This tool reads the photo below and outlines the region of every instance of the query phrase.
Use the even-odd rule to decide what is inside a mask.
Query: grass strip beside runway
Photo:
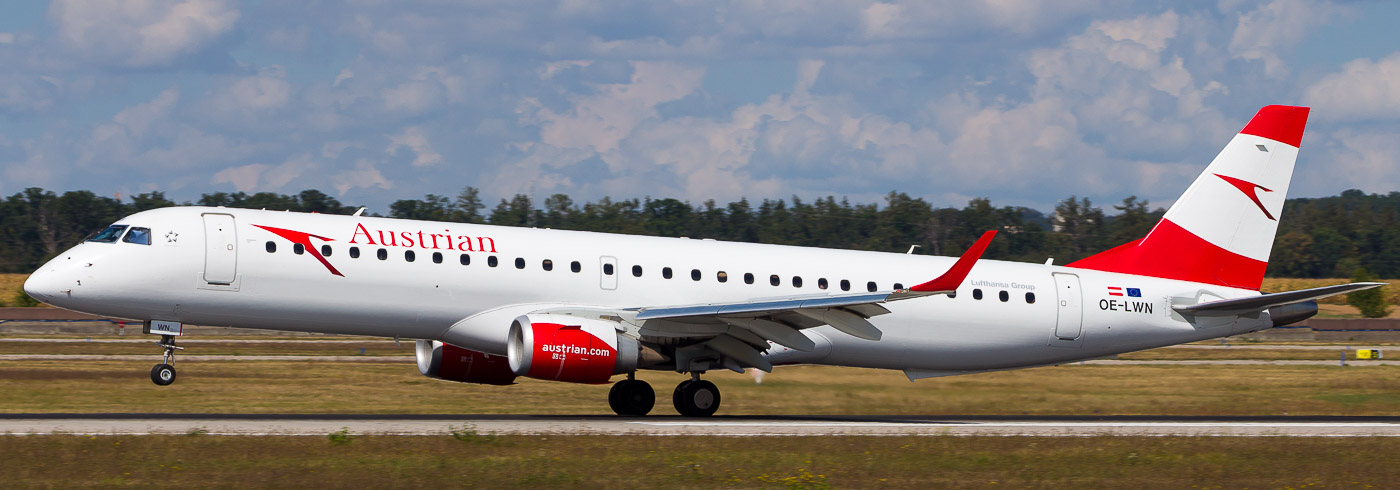
[[[149,487],[420,488],[443,485],[482,487],[711,488],[727,486],[769,488],[1005,486],[1009,488],[1046,487],[1226,488],[1385,487],[1400,479],[1400,439],[1103,437],[1065,438],[1007,437],[777,437],[749,438],[613,436],[494,436],[463,428],[451,436],[360,436],[349,433],[294,437],[248,437],[199,435],[155,436],[0,436],[1,474],[8,487],[133,486]]]
[[[1400,413],[1400,366],[1120,366],[1068,365],[1024,370],[929,379],[911,383],[899,372],[814,366],[783,367],[764,377],[760,385],[748,376],[722,372],[705,375],[723,390],[722,415],[1111,415],[1392,415]],[[150,362],[108,361],[2,361],[0,369],[0,413],[331,413],[608,414],[606,385],[582,385],[521,379],[517,385],[503,387],[445,382],[422,377],[411,363],[353,363],[212,361],[181,364],[177,383],[161,388],[149,382]],[[670,391],[683,377],[673,373],[643,372],[640,377],[652,383],[658,395],[655,414],[671,414]]]

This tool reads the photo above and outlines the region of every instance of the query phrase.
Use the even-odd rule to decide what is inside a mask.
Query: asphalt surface
[[[410,435],[445,435],[454,430],[472,430],[480,434],[522,435],[769,436],[819,436],[830,435],[861,436],[1048,436],[1052,437],[1123,436],[1340,437],[1400,437],[1400,417],[1138,417],[1124,416],[1102,417],[1074,416],[1016,417],[983,416],[767,416],[761,417],[719,416],[697,419],[660,415],[637,418],[596,416],[460,415],[274,414],[0,414],[0,434],[21,435],[70,434],[93,435],[140,435],[171,434],[324,436],[344,429],[353,434]]]

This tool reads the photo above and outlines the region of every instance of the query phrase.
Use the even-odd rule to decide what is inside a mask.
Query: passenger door
[[[1052,344],[1068,346],[1067,342],[1075,341],[1081,337],[1083,321],[1082,294],[1079,276],[1072,274],[1057,273],[1053,274],[1057,292],[1057,319],[1052,338]]]
[[[231,285],[236,279],[237,267],[236,234],[234,216],[226,214],[204,214],[205,242],[205,256],[204,279],[208,284]]]

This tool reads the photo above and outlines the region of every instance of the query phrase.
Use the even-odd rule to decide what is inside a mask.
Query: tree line
[[[430,194],[421,199],[397,200],[390,205],[388,217],[398,218],[736,241],[897,252],[919,245],[914,254],[959,255],[985,230],[1001,231],[985,255],[994,259],[1065,264],[1144,236],[1164,213],[1163,209],[1149,210],[1146,202],[1131,196],[1105,210],[1084,197],[1072,196],[1059,202],[1051,214],[1024,207],[996,206],[987,198],[974,198],[963,208],[939,207],[904,193],[891,192],[879,203],[852,203],[844,198],[740,200],[723,204],[710,200],[697,204],[669,198],[647,198],[577,203],[565,194],[554,194],[538,204],[525,194],[502,200],[489,210],[476,188],[468,187],[455,197]],[[225,192],[204,194],[195,202],[175,203],[159,192],[139,194],[124,200],[83,191],[54,192],[32,187],[0,201],[0,272],[30,272],[43,262],[123,216],[154,208],[184,205],[220,206],[350,215],[359,209],[315,189],[294,194]],[[1290,199],[1286,202],[1268,273],[1278,277],[1349,277],[1362,268],[1382,277],[1400,277],[1400,192],[1374,195],[1351,189],[1334,197]]]

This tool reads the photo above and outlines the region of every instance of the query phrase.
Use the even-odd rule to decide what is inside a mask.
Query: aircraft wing
[[[988,230],[950,269],[935,279],[902,290],[836,295],[812,295],[778,298],[765,298],[738,302],[634,308],[628,310],[644,335],[705,338],[704,346],[744,365],[770,370],[772,366],[763,360],[759,352],[768,348],[768,341],[801,351],[809,351],[815,348],[815,344],[798,330],[828,325],[842,332],[865,340],[879,340],[882,333],[867,319],[890,312],[881,304],[893,301],[953,293],[965,279],[996,233]],[[726,365],[732,369],[742,372],[738,365]]]
[[[1266,294],[1258,296],[1214,301],[1173,307],[1175,311],[1196,316],[1233,316],[1258,312],[1274,307],[1303,302],[1386,285],[1386,283],[1370,282],[1361,282],[1300,290]]]

